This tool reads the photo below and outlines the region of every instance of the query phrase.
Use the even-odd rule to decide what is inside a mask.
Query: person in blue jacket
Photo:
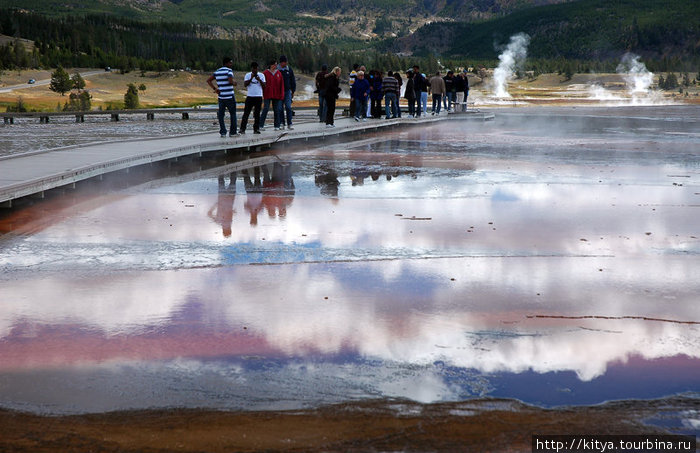
[[[293,70],[288,64],[287,58],[285,55],[281,55],[278,60],[278,68],[282,73],[284,80],[285,95],[284,100],[284,112],[286,115],[286,123],[289,130],[293,130],[292,123],[293,116],[292,105],[292,99],[296,89],[296,79]],[[282,128],[284,128],[284,124],[282,124]]]
[[[365,75],[364,71],[358,71],[356,75],[356,79],[351,89],[351,98],[354,99],[355,105],[355,115],[354,117],[355,121],[366,121],[367,113],[367,108],[370,92],[370,82],[364,77]]]

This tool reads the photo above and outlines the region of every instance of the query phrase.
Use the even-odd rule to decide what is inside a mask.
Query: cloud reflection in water
[[[574,160],[545,157],[554,144],[533,150],[531,158],[519,147],[523,139],[502,131],[490,135],[492,145],[505,150],[455,154],[462,137],[421,131],[398,134],[404,138],[388,145],[375,140],[354,148],[342,144],[299,154],[292,185],[274,185],[275,197],[236,176],[234,187],[211,178],[146,189],[137,188],[68,209],[55,218],[3,241],[0,262],[3,270],[0,318],[0,405],[72,412],[158,406],[282,409],[371,397],[403,397],[425,402],[503,395],[542,405],[591,404],[613,398],[648,398],[700,390],[695,379],[700,368],[700,275],[695,188],[671,185],[668,175],[690,173],[686,160],[657,157],[656,164],[638,165],[617,156],[602,164],[593,158],[606,144],[574,135],[557,143],[565,151],[587,144]],[[614,149],[626,151],[630,143],[623,137]]]

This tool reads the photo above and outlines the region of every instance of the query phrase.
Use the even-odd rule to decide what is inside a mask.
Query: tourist
[[[351,89],[356,79],[357,73],[359,69],[359,64],[355,63],[353,66],[351,71],[349,75],[348,83]],[[355,106],[351,99],[349,110],[350,116],[353,117],[355,116]]]
[[[464,69],[463,72],[463,76],[465,84],[464,91],[463,111],[467,111],[467,104],[469,92],[469,82],[468,73],[466,69]]]
[[[370,95],[371,109],[371,117],[377,119],[381,118],[382,113],[382,109],[381,104],[383,98],[382,93],[382,73],[377,70],[372,70],[371,73],[370,87],[371,89]]]
[[[351,99],[354,99],[356,107],[354,119],[359,122],[361,120],[366,122],[368,101],[370,92],[370,85],[368,80],[364,78],[365,73],[361,70],[357,72],[356,79],[351,89]]]
[[[223,58],[223,65],[207,79],[207,83],[218,96],[218,109],[217,116],[220,128],[220,137],[225,138],[227,134],[225,122],[225,113],[228,109],[231,118],[230,137],[237,136],[236,123],[237,123],[236,112],[236,103],[235,99],[234,88],[237,84],[233,79],[232,62],[231,58],[227,57]],[[216,86],[212,83],[216,80]]]
[[[279,57],[279,69],[282,73],[284,80],[284,87],[285,91],[284,102],[284,113],[286,113],[286,119],[287,129],[292,130],[292,119],[294,114],[292,110],[292,99],[296,89],[296,79],[293,71],[288,64],[287,58],[284,54]],[[284,117],[282,123],[281,127],[284,127]]]
[[[455,102],[455,112],[464,111],[464,100],[465,78],[463,73],[459,73],[454,78]]]
[[[424,75],[420,73],[419,66],[414,64],[412,74],[413,72],[413,83],[414,93],[417,105],[417,108],[415,113],[416,117],[420,117],[422,108],[421,107],[422,92],[427,92],[426,82]]]
[[[429,89],[433,99],[432,106],[432,115],[438,114],[439,116],[441,109],[442,99],[446,92],[445,83],[438,70],[435,75],[430,79],[429,84]]]
[[[394,77],[392,71],[388,71],[387,76],[382,79],[382,92],[384,96],[386,119],[396,118],[398,115],[398,81]]]
[[[336,101],[341,90],[339,85],[341,70],[339,67],[334,67],[332,71],[326,77],[326,101],[327,105],[326,126],[330,128],[335,127],[334,122],[334,118],[336,105]]]
[[[328,73],[328,68],[326,64],[323,64],[320,71],[316,74],[315,79],[316,92],[318,93],[318,101],[319,105],[317,114],[318,114],[320,123],[325,121],[327,106],[326,108],[325,97],[326,76]]]
[[[369,83],[368,73],[367,68],[363,65],[359,66],[359,71],[363,71],[365,78]],[[365,118],[371,116],[370,108],[371,106],[368,97],[368,101],[365,114]]]
[[[401,76],[399,72],[397,70],[393,75],[396,79],[398,84],[397,97],[397,117],[401,119],[401,112],[400,101],[401,97],[400,92],[401,94],[401,88],[403,85],[403,81]]]
[[[247,98],[246,96],[244,111],[240,128],[240,133],[244,134],[247,126],[249,115],[253,109],[254,121],[253,128],[255,134],[260,134],[259,125],[260,127],[260,113],[263,97],[263,90],[265,86],[265,78],[263,74],[258,72],[258,62],[251,62],[251,72],[247,73],[244,78],[244,85],[247,89]]]
[[[454,74],[452,70],[448,70],[447,75],[443,78],[445,85],[445,93],[443,98],[444,102],[444,106],[448,113],[452,111],[453,104],[455,103],[455,94],[456,94],[454,86]]]
[[[409,117],[414,117],[416,112],[416,99],[414,87],[414,72],[410,70],[406,72],[407,79],[404,93],[404,97],[407,101],[408,105],[408,111]]]
[[[421,89],[421,94],[420,103],[421,101],[423,115],[427,115],[428,90],[429,90],[427,78],[425,73],[422,73],[421,76],[422,81],[423,81]]]
[[[264,106],[262,112],[260,120],[260,130],[264,129],[266,119],[271,103],[272,107],[274,120],[274,130],[279,131],[281,126],[282,116],[282,110],[285,93],[284,90],[284,80],[282,74],[277,68],[277,62],[273,60],[269,63],[268,68],[263,73],[265,84],[263,91]]]

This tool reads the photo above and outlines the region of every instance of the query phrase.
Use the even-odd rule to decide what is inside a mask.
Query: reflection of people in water
[[[366,167],[359,167],[352,170],[350,175],[352,186],[360,186],[364,185],[364,181],[370,174]]]
[[[244,206],[246,210],[250,215],[250,225],[258,225],[258,214],[266,208],[270,218],[286,216],[286,209],[292,203],[295,191],[295,187],[292,177],[291,167],[288,163],[274,162],[271,174],[267,165],[258,166],[253,169],[253,180],[248,169],[243,170],[244,180],[247,196]]]
[[[378,181],[383,173],[387,181],[389,181],[401,175],[409,175],[413,180],[417,178],[417,170],[400,170],[397,168],[388,168],[383,172],[374,169],[370,169],[364,165],[351,170],[350,177],[352,186],[363,186],[366,178],[370,177],[372,181]]]
[[[324,164],[319,167],[316,175],[315,176],[315,185],[320,188],[321,195],[332,197],[338,197],[338,190],[340,183],[338,179],[338,174],[334,169],[329,166]]]
[[[260,176],[261,172],[261,167],[258,166],[253,169],[253,180],[251,180],[250,171],[247,169],[242,170],[245,188],[247,196],[244,206],[245,210],[250,214],[250,225],[257,225],[257,218],[258,214],[262,208],[262,184]]]
[[[230,237],[232,229],[232,219],[235,212],[233,206],[235,199],[236,187],[235,189],[236,172],[230,173],[230,184],[226,186],[224,176],[219,176],[218,181],[218,194],[217,203],[208,210],[207,215],[218,224],[222,226],[222,232],[224,237]]]
[[[271,178],[266,178],[263,184],[263,196],[262,203],[267,210],[269,218],[280,217],[285,217],[287,207],[292,203],[295,191],[295,188],[291,173],[291,166],[287,163],[274,162]]]

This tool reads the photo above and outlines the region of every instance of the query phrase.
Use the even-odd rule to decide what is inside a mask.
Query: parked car
[[[28,84],[33,84],[37,81],[36,80],[32,78],[33,79],[29,79],[28,82]]]

